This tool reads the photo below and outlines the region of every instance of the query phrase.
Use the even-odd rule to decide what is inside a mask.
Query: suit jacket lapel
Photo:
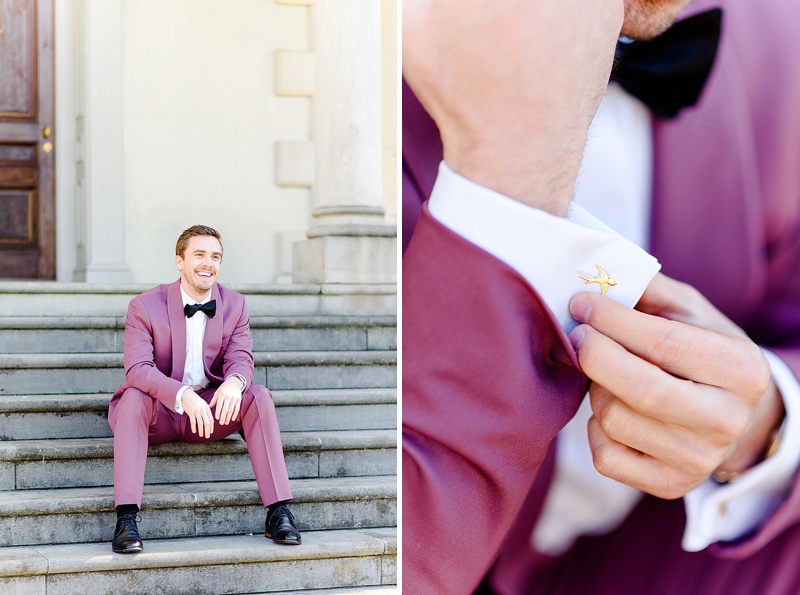
[[[219,292],[218,285],[214,284],[212,291],[211,299],[216,301],[217,307],[215,317],[207,319],[203,344],[203,362],[206,375],[211,381],[210,367],[219,354],[220,348],[222,344],[222,337],[224,314]]]
[[[674,121],[657,121],[654,125],[654,176],[651,251],[662,263],[664,273],[689,283],[697,288],[720,309],[741,324],[749,317],[752,307],[760,299],[765,283],[759,247],[763,245],[763,214],[758,207],[761,197],[753,130],[746,104],[747,93],[735,50],[724,28],[717,62],[698,106],[687,110]],[[714,263],[703,267],[702,262]]]
[[[403,113],[402,144],[403,164],[420,196],[427,198],[430,194],[437,176],[439,163],[442,159],[442,145],[438,129],[435,123],[422,106],[404,80],[402,86],[402,105]]]
[[[169,285],[167,289],[167,298],[168,314],[171,332],[172,344],[172,365],[171,378],[182,382],[185,368],[186,352],[186,321],[183,309],[183,302],[180,289],[180,279],[174,283]]]

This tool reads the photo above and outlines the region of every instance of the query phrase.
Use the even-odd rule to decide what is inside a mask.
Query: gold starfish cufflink
[[[599,265],[595,264],[595,265],[599,272],[598,277],[592,278],[582,276],[579,278],[585,280],[586,284],[597,283],[600,285],[602,295],[605,296],[610,286],[611,287],[617,285],[617,281],[613,278],[609,276],[607,272]]]

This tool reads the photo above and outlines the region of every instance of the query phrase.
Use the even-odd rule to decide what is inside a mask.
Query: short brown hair
[[[191,237],[198,236],[210,236],[215,238],[220,242],[221,252],[222,250],[221,235],[214,229],[208,226],[202,225],[195,225],[183,231],[179,237],[176,244],[176,255],[183,258],[190,239]]]

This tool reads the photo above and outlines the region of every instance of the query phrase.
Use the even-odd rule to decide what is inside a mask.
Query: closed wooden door
[[[56,141],[54,122],[53,57],[53,0],[0,0],[0,278],[34,278],[51,279],[55,277],[55,227],[54,160]]]

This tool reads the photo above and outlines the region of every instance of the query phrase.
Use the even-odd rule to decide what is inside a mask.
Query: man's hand
[[[185,390],[181,397],[181,402],[185,415],[189,416],[191,427],[191,431],[201,437],[209,438],[214,428],[214,423],[210,407],[205,401],[190,388]]]
[[[242,383],[237,377],[231,376],[221,385],[217,389],[210,403],[210,408],[216,405],[215,414],[215,418],[223,425],[227,425],[230,421],[238,419],[242,398],[242,392],[243,388]]]
[[[769,365],[758,347],[734,324],[689,286],[658,274],[634,311],[608,299],[589,293],[580,293],[569,303],[573,317],[584,323],[569,335],[577,347],[580,366],[593,382],[589,393],[594,414],[589,423],[589,438],[596,468],[604,475],[662,498],[678,498],[704,482],[714,470],[741,471],[758,462],[770,433],[784,415],[782,400],[770,376]]]
[[[587,131],[606,89],[622,18],[624,0],[403,0],[403,75],[441,130],[445,160],[453,170],[471,180],[527,204],[561,216],[566,214],[584,149]]]

